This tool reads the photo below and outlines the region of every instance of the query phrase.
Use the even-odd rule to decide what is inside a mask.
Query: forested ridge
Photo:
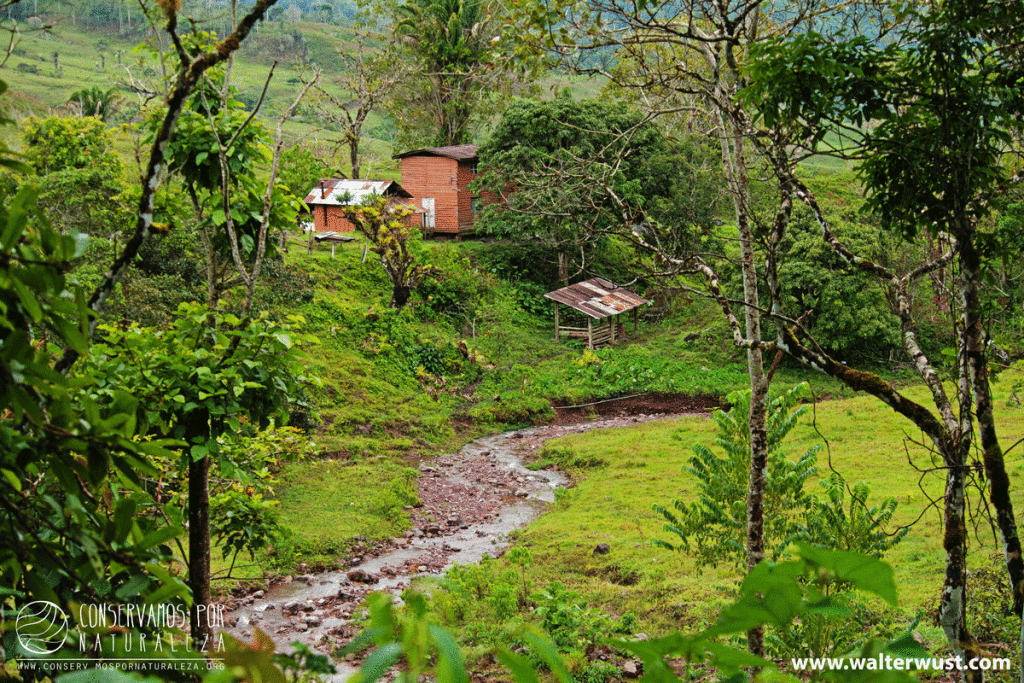
[[[4,676],[20,680],[308,680],[359,665],[358,680],[692,680],[1007,679],[1020,676],[1024,565],[1019,535],[1022,357],[1021,166],[1024,72],[1020,0],[949,0],[922,6],[804,1],[705,3],[647,0],[410,0],[404,4],[259,0],[253,4],[19,1],[2,6],[0,181],[0,548]],[[396,154],[415,148],[477,144],[473,235],[447,241],[410,225],[413,208],[379,197],[342,199],[354,244],[317,244],[302,199],[321,177],[401,179]],[[649,300],[604,349],[556,334],[550,291],[598,276]],[[515,462],[569,476],[525,529],[487,530],[517,505],[536,505],[545,481],[493,460],[482,436],[513,430]],[[804,657],[943,660],[941,670],[799,668]],[[315,586],[328,570],[341,570],[338,594],[261,606],[283,584]],[[461,529],[494,544],[493,556],[442,571]],[[366,572],[375,557],[404,557],[435,537],[437,550]],[[604,324],[561,306],[561,325],[585,331]],[[254,605],[281,616],[240,620],[240,609]],[[314,642],[300,635],[334,618],[338,624]],[[402,599],[372,588],[406,580]]]

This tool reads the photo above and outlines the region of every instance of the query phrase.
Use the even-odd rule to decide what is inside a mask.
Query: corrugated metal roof
[[[477,158],[478,145],[471,144],[469,145],[460,145],[441,147],[433,147],[414,150],[392,156],[396,159],[402,159],[407,157],[419,155],[436,156],[440,156],[458,160],[469,160]]]
[[[609,281],[599,278],[594,278],[552,292],[546,293],[545,297],[569,306],[595,319],[601,319],[631,310],[650,302],[642,297]]]
[[[333,205],[356,204],[365,197],[372,194],[387,196],[394,196],[411,199],[412,195],[401,187],[398,182],[354,179],[321,179],[305,198],[304,202],[308,205]],[[352,198],[347,202],[340,201],[339,197],[348,192]]]

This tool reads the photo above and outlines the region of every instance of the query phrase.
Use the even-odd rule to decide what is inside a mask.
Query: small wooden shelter
[[[631,311],[634,325],[634,335],[637,331],[637,311],[639,307],[651,302],[642,297],[609,281],[599,278],[593,278],[543,295],[554,301],[555,337],[557,342],[562,336],[586,339],[588,348],[614,344],[617,338],[624,338],[624,325],[618,321],[620,315]],[[573,327],[560,325],[559,304],[564,304],[586,315],[587,327]]]

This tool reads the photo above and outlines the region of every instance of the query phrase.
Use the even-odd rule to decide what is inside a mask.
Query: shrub
[[[781,444],[808,408],[796,404],[809,390],[805,383],[770,401],[767,423],[768,447],[768,472],[765,496],[765,545],[777,560],[795,540],[805,540],[816,546],[855,551],[879,557],[903,539],[909,530],[903,529],[890,537],[883,531],[899,504],[891,497],[870,508],[866,503],[871,489],[861,481],[852,487],[848,507],[846,503],[846,481],[837,473],[820,482],[826,493],[822,499],[805,492],[804,484],[816,471],[816,453],[823,447],[817,443],[795,461],[789,461],[781,451]],[[693,553],[701,564],[715,566],[724,560],[742,568],[746,562],[747,500],[750,454],[748,418],[750,391],[730,393],[728,400],[732,407],[729,412],[716,411],[714,417],[719,433],[714,443],[725,451],[726,457],[720,458],[701,444],[693,448],[695,455],[683,470],[697,478],[697,500],[691,503],[674,501],[674,513],[661,506],[654,507],[669,523],[663,528],[681,539],[677,545],[656,539],[655,544],[674,550],[684,549]]]

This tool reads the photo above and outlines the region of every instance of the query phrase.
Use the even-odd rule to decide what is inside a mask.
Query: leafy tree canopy
[[[622,104],[596,100],[575,100],[565,91],[552,101],[518,100],[509,106],[491,138],[479,149],[482,179],[476,182],[478,189],[500,192],[506,201],[487,204],[478,220],[478,229],[494,235],[536,238],[563,253],[584,251],[599,239],[600,233],[624,222],[624,205],[644,206],[655,197],[670,197],[674,175],[665,161],[670,149],[657,127],[645,121],[642,115]],[[567,280],[567,271],[561,261],[560,279]]]
[[[124,195],[123,169],[120,158],[113,148],[114,136],[102,121],[96,118],[49,117],[45,119],[28,118],[22,125],[26,161],[33,166],[42,180],[38,202],[54,226],[63,232],[81,232],[93,235],[105,235],[123,230],[130,222],[127,199]]]

